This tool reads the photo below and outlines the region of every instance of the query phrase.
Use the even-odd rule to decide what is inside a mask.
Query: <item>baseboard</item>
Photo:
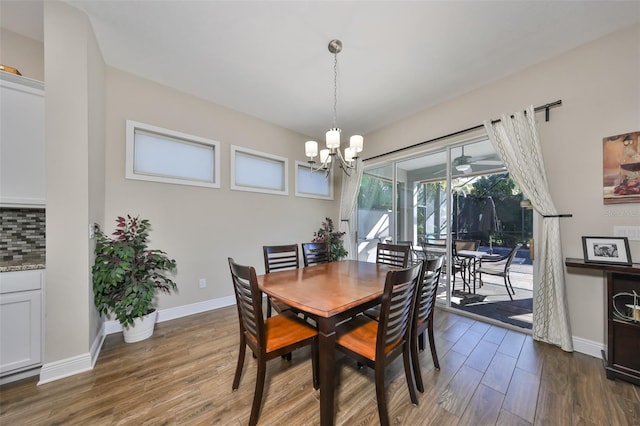
[[[200,302],[198,302],[193,304],[180,306],[159,311],[157,322],[162,322],[188,316],[213,310],[233,305],[236,303],[234,295],[224,297]]]
[[[90,349],[91,365],[92,369],[94,367],[103,344],[106,335],[104,331],[105,327],[105,323],[103,322],[99,331],[94,340],[92,345]]]
[[[205,301],[157,311],[158,315],[157,322],[163,322],[213,310],[228,306],[235,304],[235,297],[233,296],[221,297],[223,298],[212,299]],[[104,331],[104,335],[107,335],[122,332],[123,328],[121,324],[116,320],[112,320],[108,321],[105,321],[103,329]]]
[[[598,358],[601,358],[601,352],[607,348],[605,345],[598,342],[592,341],[578,337],[574,336],[572,338],[574,351],[578,352]]]
[[[93,368],[91,353],[86,353],[84,354],[43,365],[40,372],[40,378],[38,385],[44,384],[90,370]]]
[[[40,375],[41,367],[38,367],[16,373],[15,373],[0,377],[0,385],[4,385],[10,383],[30,377],[36,376]]]

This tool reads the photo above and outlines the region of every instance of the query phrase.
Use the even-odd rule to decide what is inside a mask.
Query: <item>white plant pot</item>
[[[132,325],[123,328],[124,341],[127,343],[132,343],[144,340],[152,336],[154,330],[154,326],[157,318],[157,310],[154,311],[142,317],[135,318]]]

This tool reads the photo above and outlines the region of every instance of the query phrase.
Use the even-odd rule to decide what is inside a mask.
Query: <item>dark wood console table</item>
[[[632,299],[627,296],[613,298],[621,293],[631,293],[635,292],[640,295],[640,264],[635,263],[631,266],[625,266],[591,263],[585,263],[583,259],[567,258],[564,264],[568,267],[598,270],[604,272],[607,280],[607,328],[608,334],[607,338],[608,344],[607,352],[603,351],[603,357],[607,378],[612,379],[618,378],[640,386],[640,321],[629,320],[622,318],[615,314],[616,306],[620,312],[626,309],[626,304],[633,303]]]

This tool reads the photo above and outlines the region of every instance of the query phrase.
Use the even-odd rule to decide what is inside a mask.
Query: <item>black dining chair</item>
[[[389,265],[400,268],[405,268],[409,266],[410,262],[410,246],[406,244],[378,243],[377,246],[376,263]],[[377,305],[364,311],[364,315],[375,320],[379,320],[381,305]]]
[[[285,245],[281,245],[263,246],[263,254],[265,273],[269,273],[273,271],[299,268],[299,253],[297,244],[289,244]],[[277,300],[267,297],[267,317],[271,317],[273,310],[280,313],[291,308],[289,306]]]
[[[257,360],[258,365],[256,382],[249,424],[253,425],[257,424],[260,412],[266,372],[266,362],[277,357],[283,356],[307,345],[311,345],[313,386],[317,390],[319,386],[318,375],[318,334],[315,329],[300,319],[291,312],[284,312],[264,320],[262,310],[262,293],[259,288],[256,273],[254,267],[239,265],[232,258],[228,258],[233,284],[237,307],[240,330],[240,342],[238,358],[232,387],[233,391],[238,389],[245,359],[246,345],[250,348]]]
[[[330,262],[330,251],[328,243],[318,243],[313,242],[309,243],[301,243],[302,248],[303,260],[304,266],[307,267],[312,265],[326,263]]]
[[[433,329],[433,321],[438,285],[445,258],[443,255],[437,258],[427,260],[425,264],[422,282],[418,287],[414,309],[414,315],[411,334],[411,344],[413,369],[417,390],[424,393],[424,388],[419,361],[419,351],[425,350],[425,331],[428,337],[433,362],[435,368],[439,370],[440,366],[435,345]]]
[[[401,268],[405,268],[409,265],[410,252],[410,248],[408,245],[385,243],[377,243],[376,259],[376,263],[385,264]]]
[[[405,269],[392,270],[387,273],[381,303],[380,317],[378,321],[360,315],[338,326],[336,332],[336,348],[360,363],[374,369],[377,402],[379,418],[381,425],[389,425],[389,418],[385,382],[385,371],[389,364],[399,356],[403,356],[405,375],[412,404],[417,405],[418,401],[412,369],[410,344],[411,340],[411,324],[415,297],[418,285],[422,276],[423,262]]]
[[[509,275],[510,269],[517,252],[522,246],[519,242],[507,255],[496,258],[480,259],[480,265],[477,269],[477,273],[479,274],[479,285],[483,286],[482,275],[485,274],[503,277],[505,287],[510,298],[512,301],[515,294]]]

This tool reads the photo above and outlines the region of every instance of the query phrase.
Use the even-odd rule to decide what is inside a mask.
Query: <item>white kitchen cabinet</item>
[[[43,299],[43,290],[44,270],[32,270],[28,271],[6,272],[0,273],[0,376],[17,372],[38,366],[42,364]]]
[[[46,199],[45,127],[44,84],[39,81],[0,71],[0,206],[9,207],[41,207],[45,205]]]

